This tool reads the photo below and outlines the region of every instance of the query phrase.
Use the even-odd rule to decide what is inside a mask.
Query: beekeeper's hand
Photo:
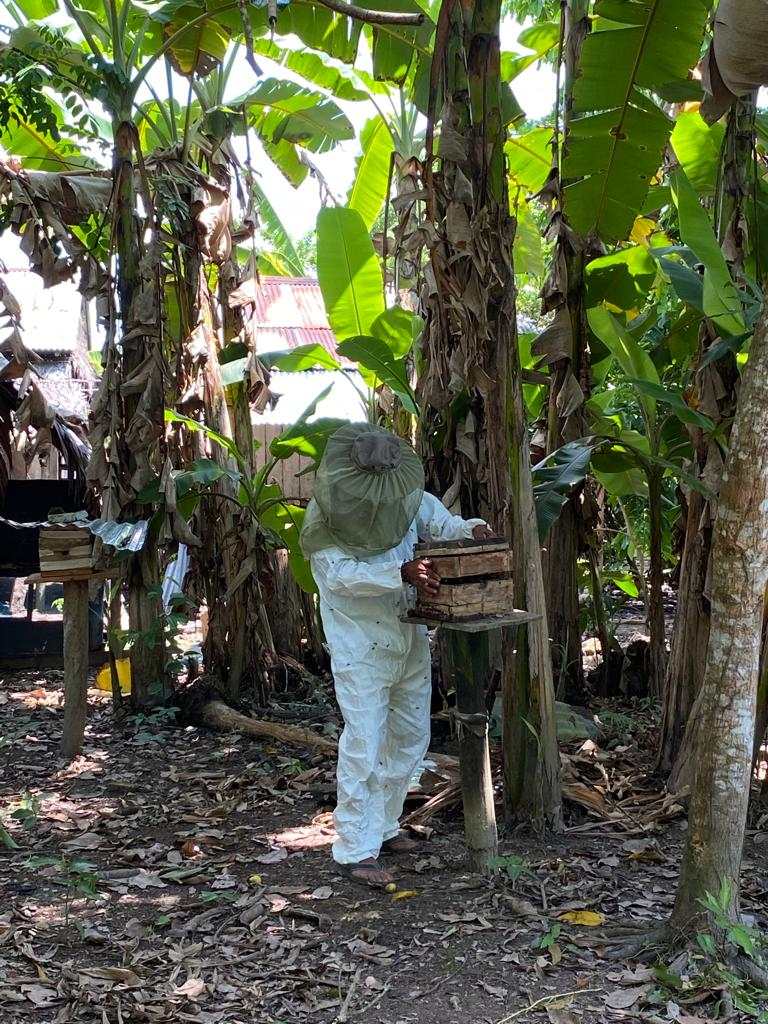
[[[423,594],[429,596],[436,595],[440,588],[440,578],[429,559],[421,559],[410,560],[402,565],[401,572],[402,579],[407,583],[415,587]]]
[[[494,534],[490,527],[486,524],[481,524],[473,527],[473,536],[475,540],[482,541],[492,539]]]

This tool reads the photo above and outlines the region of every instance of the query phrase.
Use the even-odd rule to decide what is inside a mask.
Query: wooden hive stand
[[[40,527],[39,540],[40,575],[42,579],[65,571],[73,579],[78,573],[88,577],[92,569],[93,537],[87,526],[74,522],[65,523],[53,523]]]
[[[63,585],[63,653],[64,675],[64,715],[61,750],[64,757],[70,760],[81,752],[87,715],[87,696],[89,633],[88,611],[89,585],[92,581],[102,581],[121,573],[120,569],[93,569],[93,537],[86,524],[76,521],[50,522],[40,528],[39,552],[40,556],[40,572],[29,576],[25,581],[28,585],[60,581]]]
[[[489,723],[485,697],[490,671],[485,640],[480,636],[493,630],[514,628],[539,618],[537,614],[514,608],[513,593],[512,554],[508,542],[501,537],[486,541],[456,541],[417,545],[414,558],[428,558],[442,580],[438,595],[418,595],[415,607],[403,621],[449,630],[450,663],[456,698],[455,717],[459,739],[461,780],[468,865],[471,870],[486,873],[494,870],[498,852],[498,838],[488,737]]]

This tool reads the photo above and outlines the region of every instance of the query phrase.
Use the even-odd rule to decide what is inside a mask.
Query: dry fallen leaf
[[[632,988],[617,989],[607,994],[605,998],[606,1005],[613,1009],[626,1009],[632,1006],[645,996],[648,990],[648,986],[644,985],[638,987]]]
[[[550,1024],[578,1024],[577,1019],[569,1010],[547,1007],[547,1013]]]
[[[81,969],[79,973],[93,979],[112,981],[125,984],[131,987],[135,987],[141,985],[141,980],[135,972],[128,968],[110,967],[104,968],[95,968]]]
[[[194,1000],[198,999],[205,991],[206,987],[205,983],[202,979],[196,978],[189,978],[186,982],[174,990],[174,996],[179,996]]]
[[[605,923],[605,916],[597,912],[586,910],[572,910],[559,915],[558,919],[572,924],[590,927],[598,927]]]
[[[407,899],[418,895],[418,892],[415,890],[399,890],[392,894],[391,899],[394,900],[398,900]]]
[[[274,847],[268,852],[255,858],[258,863],[265,864],[276,864],[288,858],[288,850],[284,847]]]
[[[507,997],[507,988],[499,986],[494,986],[484,981],[480,981],[480,987],[486,991],[487,993],[496,998],[502,1000]]]
[[[38,985],[24,985],[21,989],[27,999],[36,1006],[41,1007],[49,1006],[59,998],[55,990]]]
[[[329,886],[321,886],[314,890],[309,896],[310,899],[321,900],[326,900],[332,897],[333,893],[333,889]]]
[[[104,841],[102,837],[94,833],[90,833],[86,832],[66,842],[64,845],[68,850],[92,850],[96,849],[102,845]]]

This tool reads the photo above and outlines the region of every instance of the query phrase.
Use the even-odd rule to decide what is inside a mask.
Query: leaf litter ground
[[[328,757],[175,725],[163,714],[114,726],[108,699],[90,690],[90,722],[83,756],[67,767],[57,757],[62,714],[59,672],[7,674],[0,685],[0,819],[10,838],[0,845],[0,1022],[198,1022],[202,1024],[289,1024],[358,1021],[374,1024],[451,1024],[550,1021],[559,1024],[651,1020],[696,1024],[710,1019],[713,993],[660,980],[646,965],[613,962],[598,937],[598,924],[630,919],[640,925],[664,918],[671,909],[683,824],[678,807],[654,792],[643,774],[651,760],[638,743],[612,742],[613,751],[572,743],[564,753],[570,831],[546,842],[520,830],[504,837],[499,872],[491,881],[467,874],[462,863],[461,819],[450,799],[420,827],[426,840],[418,855],[394,861],[398,892],[382,894],[358,888],[335,874],[329,854],[333,822],[321,794],[333,786],[333,764]],[[768,834],[756,829],[748,837],[745,906],[760,919],[765,913]],[[307,725],[327,717],[327,702],[307,717]]]

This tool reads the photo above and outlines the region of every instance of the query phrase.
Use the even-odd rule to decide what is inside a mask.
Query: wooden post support
[[[70,760],[81,752],[87,714],[88,636],[88,617],[89,584],[87,579],[64,581],[63,620],[64,700],[64,714],[61,750],[64,757]]]
[[[469,870],[489,874],[494,868],[494,861],[498,854],[498,840],[488,738],[488,717],[485,704],[484,684],[489,676],[488,651],[488,633],[471,633],[448,628],[447,633],[456,693],[456,716],[460,745],[461,779],[466,840]]]

